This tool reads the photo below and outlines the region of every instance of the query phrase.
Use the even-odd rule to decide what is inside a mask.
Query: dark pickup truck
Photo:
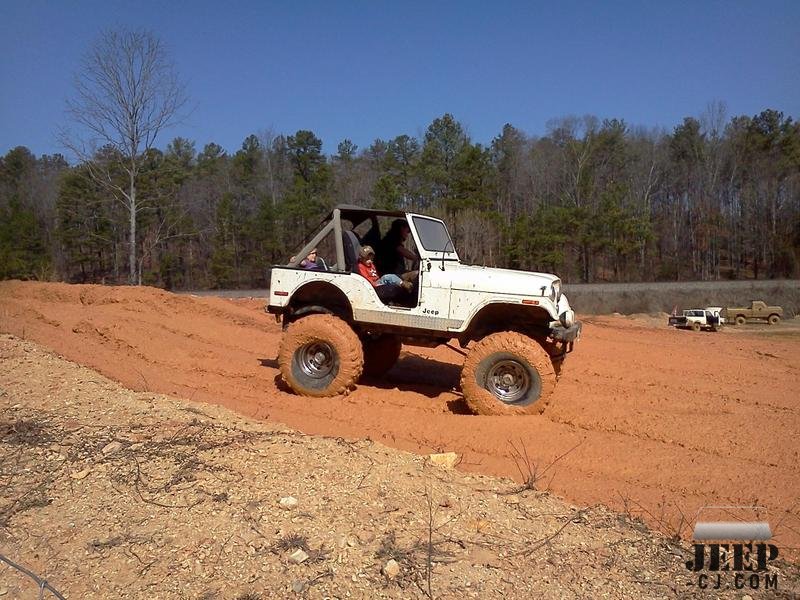
[[[765,321],[772,325],[779,323],[783,315],[783,309],[779,306],[768,306],[764,301],[751,301],[751,307],[726,307],[724,316],[728,322],[733,322],[737,325],[743,325],[748,321],[752,320]]]

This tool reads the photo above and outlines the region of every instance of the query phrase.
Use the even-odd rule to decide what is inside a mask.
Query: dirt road
[[[767,507],[771,524],[781,521],[775,540],[785,548],[800,547],[800,335],[764,336],[733,331],[698,334],[667,329],[662,323],[618,317],[586,318],[583,338],[568,361],[551,407],[540,417],[479,417],[466,414],[458,389],[461,357],[445,347],[431,351],[407,347],[400,361],[384,380],[362,385],[346,398],[305,399],[282,390],[275,361],[281,328],[263,310],[263,301],[178,296],[154,289],[0,282],[0,331],[37,341],[74,361],[93,368],[135,390],[155,391],[229,407],[253,417],[277,421],[308,433],[372,439],[397,448],[419,452],[454,451],[463,456],[462,470],[519,477],[518,467],[528,470],[515,455],[514,447],[526,454],[541,478],[537,484],[580,504],[601,503],[640,514],[661,531],[687,534],[697,509],[705,505],[758,505]]]
[[[268,422],[258,422],[226,409],[148,392],[131,392],[93,370],[62,360],[37,344],[0,333],[0,553],[47,579],[48,583],[69,599],[250,600],[282,599],[423,600],[605,598],[664,598],[665,592],[696,589],[699,579],[683,566],[693,555],[688,544],[672,543],[602,506],[577,509],[550,495],[524,489],[508,479],[456,472],[422,458],[369,441],[305,435]],[[0,560],[0,599],[37,599],[36,583]],[[799,569],[776,561],[771,567],[785,598],[800,592]],[[741,593],[731,590],[720,598],[740,600]]]

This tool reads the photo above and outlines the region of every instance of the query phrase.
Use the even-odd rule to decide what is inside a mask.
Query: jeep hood
[[[458,263],[446,263],[445,269],[453,290],[475,291],[491,293],[538,296],[549,295],[553,282],[559,280],[557,276],[550,274],[477,266],[466,265]],[[542,287],[546,288],[543,293]],[[435,264],[433,268],[438,268]]]

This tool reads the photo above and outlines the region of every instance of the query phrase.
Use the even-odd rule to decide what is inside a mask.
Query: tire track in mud
[[[0,282],[0,330],[35,340],[74,361],[93,368],[131,388],[171,394],[233,408],[249,416],[274,420],[311,434],[369,438],[400,449],[424,453],[451,450],[463,455],[462,470],[520,478],[510,445],[523,446],[540,471],[565,452],[540,484],[561,495],[579,504],[603,503],[620,509],[629,499],[655,514],[694,514],[702,504],[764,504],[777,516],[800,498],[800,381],[800,335],[769,339],[740,333],[694,334],[644,324],[624,317],[591,317],[567,365],[550,406],[543,416],[477,417],[467,415],[458,391],[461,357],[449,349],[404,348],[399,363],[383,379],[366,382],[347,396],[331,399],[300,398],[282,390],[276,360],[281,333],[274,319],[263,312],[263,301],[177,296],[155,289]],[[786,522],[800,532],[799,508]],[[800,546],[798,534],[787,542]]]

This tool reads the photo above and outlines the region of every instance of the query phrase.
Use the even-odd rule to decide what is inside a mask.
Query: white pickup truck
[[[566,356],[582,330],[556,275],[466,265],[460,261],[444,221],[419,214],[340,205],[331,212],[319,231],[287,265],[272,267],[269,303],[265,309],[283,321],[284,332],[277,359],[283,379],[298,395],[331,396],[348,392],[363,375],[380,376],[392,367],[399,357],[402,344],[433,347],[456,340],[465,351],[449,346],[466,356],[461,381],[465,401],[476,414],[529,414],[541,412],[549,401]],[[362,244],[379,247],[389,221],[401,219],[407,224],[417,261],[410,268],[417,272],[411,292],[397,287],[389,297],[358,273],[358,257]],[[315,249],[328,260],[303,268],[300,263]]]
[[[697,332],[703,330],[718,331],[724,325],[725,320],[721,315],[723,309],[720,307],[708,307],[704,309],[694,309],[684,310],[682,315],[678,316],[673,315],[669,317],[668,324],[674,327],[684,329],[691,329]]]

